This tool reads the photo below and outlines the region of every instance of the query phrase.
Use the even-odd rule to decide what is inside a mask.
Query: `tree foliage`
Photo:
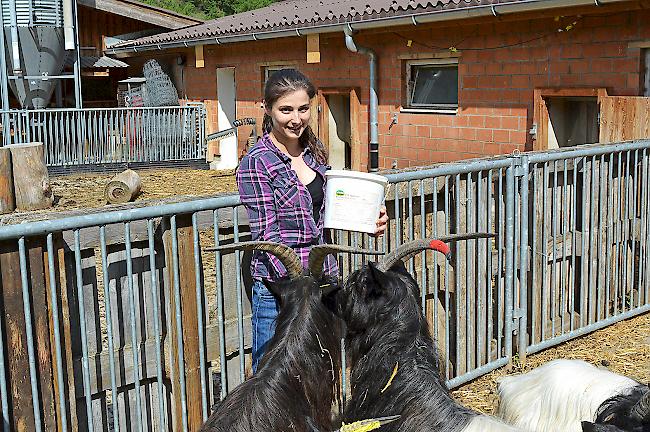
[[[148,4],[167,9],[189,16],[201,19],[208,20],[261,8],[271,4],[274,0],[142,0]]]

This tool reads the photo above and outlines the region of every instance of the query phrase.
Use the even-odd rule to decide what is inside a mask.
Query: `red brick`
[[[501,128],[504,129],[516,130],[519,129],[519,118],[517,117],[502,117],[501,120]]]
[[[477,128],[481,128],[485,126],[485,116],[475,115],[473,116],[468,116],[468,126],[470,127]]]
[[[582,58],[582,46],[577,44],[565,44],[567,45],[562,45],[560,53],[560,58],[572,59],[573,58]]]
[[[505,143],[510,141],[509,132],[510,131],[504,130],[494,130],[493,133],[493,140],[496,142]]]
[[[437,126],[431,128],[431,138],[437,139],[446,137],[448,127],[444,126]]]
[[[459,136],[461,139],[468,140],[476,140],[476,129],[472,128],[460,128],[459,132]]]
[[[530,85],[530,80],[528,75],[516,75],[512,77],[512,87],[515,88],[528,88]]]
[[[612,72],[612,61],[608,59],[591,59],[590,71],[593,73],[607,73]]]
[[[509,134],[509,140],[511,143],[524,144],[526,143],[527,136],[527,132],[525,131],[510,131]]]
[[[457,115],[455,118],[455,122],[454,122],[456,127],[467,127],[469,124],[469,119],[470,117],[466,115]]]
[[[478,141],[483,143],[485,142],[489,142],[493,141],[493,133],[492,129],[478,129],[477,132],[477,139]]]
[[[408,137],[406,136],[397,136],[396,139],[396,146],[400,148],[408,146]]]
[[[464,88],[477,88],[479,85],[479,78],[476,76],[461,76],[461,86]]]
[[[444,132],[445,136],[445,138],[453,139],[457,139],[459,137],[461,128],[457,127],[452,127],[448,128],[445,128]]]
[[[440,126],[444,126],[448,127],[453,125],[453,117],[449,115],[446,115],[442,114],[437,116],[438,124]]]
[[[501,119],[500,117],[496,117],[488,116],[489,117],[485,117],[485,127],[488,128],[493,129],[502,127],[501,126]]]
[[[416,131],[416,136],[429,138],[431,135],[431,128],[428,126],[417,126]]]

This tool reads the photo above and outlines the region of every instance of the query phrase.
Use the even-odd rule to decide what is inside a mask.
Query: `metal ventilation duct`
[[[53,92],[56,80],[49,78],[61,75],[66,57],[66,46],[74,47],[72,27],[72,10],[69,0],[2,0],[2,24],[4,28],[7,57],[7,75],[18,77],[9,80],[9,85],[23,108],[43,108],[48,104]]]

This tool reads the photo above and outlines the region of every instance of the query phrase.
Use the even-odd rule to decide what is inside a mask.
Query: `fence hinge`
[[[525,314],[524,315],[524,310],[520,308],[515,308],[514,310],[513,308],[512,323],[512,334],[514,335],[518,335],[519,331],[519,320],[523,318],[524,318]]]
[[[524,166],[528,164],[528,160],[525,156],[521,156],[521,155],[517,149],[509,156],[512,161],[513,173],[515,177],[521,177],[525,175]]]

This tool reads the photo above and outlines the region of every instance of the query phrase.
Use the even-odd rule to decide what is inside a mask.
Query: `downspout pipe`
[[[369,58],[369,79],[370,83],[369,116],[370,131],[369,150],[369,172],[377,172],[379,168],[379,153],[378,130],[378,107],[377,84],[377,57],[375,52],[371,49],[355,45],[351,30],[348,26],[344,31],[346,47],[352,52],[367,55]]]

